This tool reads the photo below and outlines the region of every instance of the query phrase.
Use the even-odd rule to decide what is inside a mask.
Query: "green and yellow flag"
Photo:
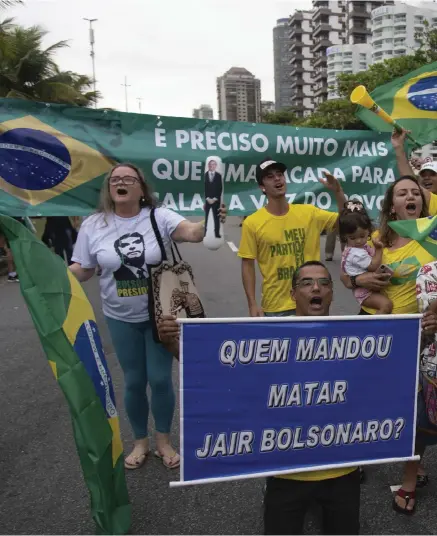
[[[390,222],[389,225],[399,236],[413,239],[420,243],[423,248],[437,259],[437,216],[422,218],[415,220],[407,220]]]
[[[123,450],[113,388],[93,310],[80,284],[71,273],[61,258],[53,253],[21,223],[9,217],[0,215],[0,229],[9,241],[19,275],[21,290],[53,372],[67,400],[71,414],[75,439],[85,481],[90,493],[92,516],[96,524],[97,534],[124,535],[130,530],[131,512],[124,471]]]
[[[405,128],[412,131],[412,136],[422,145],[429,143],[437,139],[437,61],[416,70],[385,85],[378,87],[370,94],[376,104],[386,111],[391,117],[397,121]],[[394,128],[368,109],[359,107],[356,115],[371,129],[381,132],[389,132]]]

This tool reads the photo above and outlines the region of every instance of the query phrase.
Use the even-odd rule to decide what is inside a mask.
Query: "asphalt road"
[[[84,485],[74,444],[67,406],[48,365],[20,292],[19,285],[7,283],[3,278],[0,286],[0,534],[93,534],[94,526],[90,517],[88,493]],[[178,474],[165,469],[157,459],[150,457],[143,469],[127,473],[127,478],[133,509],[133,534],[262,534],[262,479],[184,488],[170,489],[167,483],[178,478]],[[367,480],[362,488],[361,534],[433,534],[437,525],[435,498],[437,491],[437,461],[434,457],[435,450],[430,450],[425,460],[431,479],[429,486],[419,492],[417,514],[409,519],[392,511],[390,486],[400,483],[401,465],[374,466],[367,469]],[[247,311],[240,275],[240,261],[227,243],[220,251],[210,252],[201,245],[189,245],[182,248],[183,255],[193,266],[197,284],[209,317],[245,316]],[[130,448],[130,432],[123,408],[121,371],[112,350],[107,330],[101,314],[97,280],[93,279],[84,286],[95,308],[115,386],[126,450]],[[344,289],[338,279],[339,255],[337,250],[334,262],[329,264],[336,283],[332,314],[353,314],[357,309],[350,293]],[[226,228],[226,240],[238,246],[240,231],[237,218],[229,218]],[[317,513],[312,513],[308,520],[307,533],[319,534]],[[178,444],[178,413],[174,422],[174,443]],[[177,384],[177,370],[175,364],[174,377]]]

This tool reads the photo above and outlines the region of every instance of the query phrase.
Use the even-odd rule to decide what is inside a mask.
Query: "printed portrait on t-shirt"
[[[147,293],[147,269],[145,263],[145,246],[143,238],[140,233],[134,232],[135,233],[126,234],[122,236],[114,242],[114,247],[121,261],[121,266],[113,274],[117,284],[117,292],[119,297],[129,297],[142,295]]]

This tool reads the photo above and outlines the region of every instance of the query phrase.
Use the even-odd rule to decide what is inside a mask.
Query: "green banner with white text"
[[[326,210],[337,210],[334,200],[318,181],[327,170],[340,180],[347,196],[360,198],[371,215],[376,218],[387,186],[395,180],[397,170],[389,135],[368,131],[348,131],[298,128],[275,125],[165,117],[63,106],[11,99],[0,99],[0,212],[13,216],[87,215],[96,208],[103,179],[114,163],[131,162],[141,167],[162,203],[186,216],[203,214],[207,158],[217,158],[224,185],[224,198],[230,214],[239,215],[250,214],[265,204],[266,200],[255,179],[255,165],[268,156],[287,164],[288,200],[294,203],[311,203]]]

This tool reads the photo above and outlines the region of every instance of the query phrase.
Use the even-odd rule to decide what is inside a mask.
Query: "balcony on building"
[[[291,56],[289,60],[289,65],[293,66],[296,62],[300,62],[304,60],[305,58],[305,57],[300,50],[300,52],[297,51],[300,49],[296,49],[296,52],[292,55]]]
[[[296,11],[289,19],[288,24],[291,28],[298,20],[300,22],[304,20],[303,13],[298,11]]]
[[[301,35],[303,34],[303,30],[300,24],[297,24],[292,27],[291,28],[289,32],[289,38],[292,39],[296,37],[297,35]]]
[[[319,85],[321,86],[317,86],[314,90],[314,97],[322,97],[325,99],[327,98],[328,90],[328,89],[327,85]]]
[[[327,48],[332,45],[331,41],[329,39],[329,33],[325,33],[323,34],[322,34],[318,37],[314,39],[313,49],[313,53],[316,53],[321,51]]]
[[[324,54],[318,54],[314,59],[312,65],[316,68],[322,68],[327,66],[327,56]]]
[[[350,9],[348,13],[349,17],[353,18],[370,19],[371,15],[370,12],[366,11],[366,7],[364,2],[350,2],[349,1],[348,6]]]
[[[313,13],[313,23],[316,23],[321,16],[328,16],[333,13],[332,12],[329,6],[329,1],[313,1],[314,12]]]
[[[290,75],[293,76],[300,75],[305,72],[305,70],[302,65],[303,64],[295,63],[290,70]]]
[[[315,71],[314,70],[313,76],[313,78],[312,76],[314,82],[321,82],[325,83],[327,80],[327,69],[319,69]]]
[[[296,48],[298,48],[302,49],[302,48],[304,44],[301,37],[296,37],[290,41],[289,52],[292,53],[294,52]]]
[[[305,83],[302,77],[296,76],[297,77],[293,77],[290,83],[290,87],[291,89],[299,87],[303,87],[305,84]]]
[[[313,39],[317,38],[320,34],[328,34],[328,36],[331,30],[331,26],[329,23],[329,17],[327,17],[327,21],[326,22],[322,21],[325,20],[322,18],[318,23],[314,23],[313,28],[314,26],[313,35]]]

